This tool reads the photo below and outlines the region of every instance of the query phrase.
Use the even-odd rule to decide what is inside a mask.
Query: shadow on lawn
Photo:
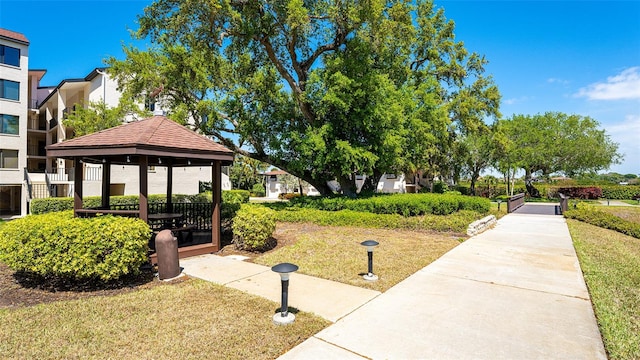
[[[127,275],[115,280],[105,282],[98,279],[93,279],[79,280],[72,278],[67,278],[51,276],[44,276],[26,271],[18,271],[13,274],[15,282],[25,288],[41,290],[51,292],[69,292],[89,292],[109,290],[129,289],[139,287],[152,282],[155,280],[153,269],[149,266],[141,268],[141,273],[136,275]]]

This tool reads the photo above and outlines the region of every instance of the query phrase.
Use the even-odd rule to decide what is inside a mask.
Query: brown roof
[[[29,43],[28,39],[22,34],[20,33],[1,28],[0,29],[0,37],[3,37],[22,42],[28,45]]]
[[[263,174],[267,176],[274,175],[282,175],[289,174],[285,171],[281,170],[271,170],[273,171],[266,172]]]
[[[233,151],[163,116],[154,116],[143,120],[126,124],[52,145],[47,146],[48,156],[61,157],[87,157],[91,160],[102,159],[106,157],[115,156],[111,160],[120,163],[123,159],[122,155],[149,155],[159,157],[233,161]]]

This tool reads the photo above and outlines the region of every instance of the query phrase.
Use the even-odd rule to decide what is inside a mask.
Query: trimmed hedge
[[[557,193],[561,193],[571,198],[578,199],[590,199],[594,200],[602,197],[602,189],[598,187],[561,187],[557,189]]]
[[[50,197],[52,198],[33,199],[30,204],[30,212],[35,215],[68,210],[73,210],[73,198],[69,197]],[[223,204],[236,204],[247,203],[249,200],[249,192],[245,190],[222,191],[222,200]],[[202,193],[195,195],[173,194],[172,199],[173,203],[203,203],[212,201],[211,194]],[[110,197],[110,205],[129,205],[133,204],[137,205],[139,202],[139,196],[135,195],[128,195],[124,196],[114,196]],[[82,199],[84,208],[93,208],[101,206],[101,196],[93,196]],[[149,203],[162,203],[166,202],[166,195],[154,194],[148,196]],[[223,213],[225,206],[223,205]]]
[[[110,281],[129,274],[139,274],[140,266],[148,262],[148,244],[151,234],[149,226],[140,219],[109,216],[100,216],[86,219],[73,217],[71,210],[41,215],[32,215],[3,224],[0,230],[0,260],[14,270],[29,272],[45,277],[53,277],[76,280],[95,280]]]
[[[365,198],[353,199],[345,197],[307,197],[295,198],[290,201],[296,207],[330,211],[349,210],[360,212],[366,212],[378,214],[398,214],[406,217],[430,214],[439,215],[448,215],[463,210],[468,210],[486,214],[490,209],[490,201],[484,198],[450,194],[436,194],[425,193],[421,194],[403,194],[381,195]]]
[[[613,230],[636,238],[640,239],[640,224],[625,220],[612,214],[598,210],[592,206],[581,204],[578,208],[572,209],[564,212],[564,216],[567,218],[574,219],[607,229]]]
[[[233,232],[233,241],[238,249],[253,251],[260,251],[264,250],[268,247],[270,239],[276,227],[276,212],[268,208],[257,205],[243,204],[237,212],[233,220],[232,228]]]
[[[226,190],[222,192],[222,203],[232,203],[241,204],[248,203],[250,198],[250,192],[247,190]]]
[[[359,212],[351,210],[329,211],[305,208],[288,208],[277,211],[277,220],[284,222],[310,222],[318,225],[329,226],[348,226],[373,228],[401,229],[431,231],[450,232],[465,234],[469,224],[481,217],[477,212],[467,210],[463,210],[451,215],[444,216],[436,215],[428,215],[411,217],[407,217],[397,214],[375,214],[367,212]]]
[[[251,191],[252,195],[252,196],[259,197],[264,197],[266,196],[266,192],[265,187],[263,184],[259,183],[255,184],[254,184]]]
[[[614,186],[602,186],[602,197],[609,199],[624,200],[633,199],[640,196],[640,186],[634,185],[624,185],[626,186],[619,185]]]

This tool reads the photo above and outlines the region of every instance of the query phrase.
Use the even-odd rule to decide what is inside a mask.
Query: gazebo
[[[167,208],[171,209],[173,174],[172,167],[184,167],[195,166],[199,167],[212,166],[212,196],[211,243],[179,249],[181,257],[214,252],[220,250],[221,167],[232,164],[234,155],[231,150],[163,116],[154,116],[143,120],[133,122],[59,143],[46,146],[47,156],[73,160],[74,168],[74,216],[85,216],[99,213],[137,216],[148,223],[149,219],[148,186],[148,166],[167,167]],[[111,165],[137,165],[139,174],[139,211],[124,210],[111,210],[109,202],[110,194],[110,177]],[[84,209],[82,200],[83,184],[82,163],[102,164],[102,190],[101,207],[97,209]]]

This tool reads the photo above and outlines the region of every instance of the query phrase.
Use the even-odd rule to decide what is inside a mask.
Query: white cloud
[[[640,143],[638,140],[640,136],[640,115],[627,115],[624,121],[603,126],[607,133],[613,141],[619,144],[618,151],[624,155],[624,159],[622,164],[612,166],[611,171],[622,173],[631,173],[640,174]]]
[[[503,103],[506,105],[511,105],[525,102],[531,99],[527,96],[521,96],[523,97],[516,98],[512,98],[503,100]]]
[[[570,81],[558,78],[551,78],[547,79],[547,82],[551,84],[555,84],[554,83],[563,85],[567,86],[566,85],[570,84]]]
[[[575,96],[580,97],[586,97],[591,100],[609,100],[632,99],[640,99],[640,67],[631,67],[614,76],[608,77],[606,82],[595,83],[581,89]]]

